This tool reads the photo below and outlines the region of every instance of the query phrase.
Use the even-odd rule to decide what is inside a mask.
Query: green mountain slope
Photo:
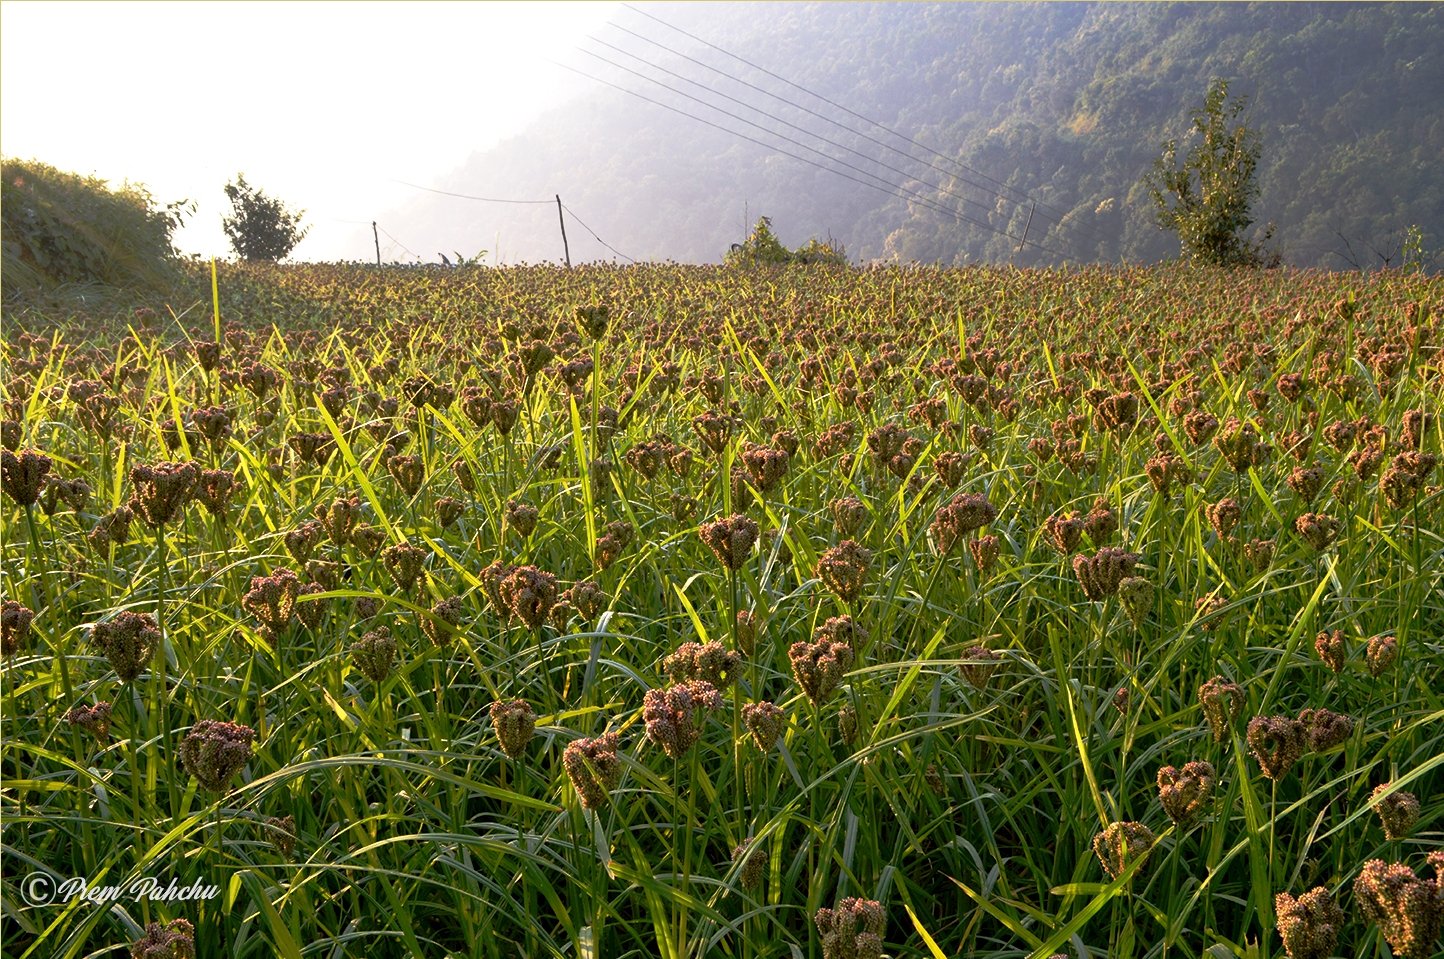
[[[836,237],[854,259],[944,262],[1156,261],[1177,254],[1176,239],[1156,227],[1141,179],[1166,138],[1182,135],[1212,76],[1253,99],[1250,121],[1262,135],[1257,220],[1278,225],[1274,245],[1291,264],[1331,267],[1398,265],[1404,229],[1417,223],[1434,249],[1444,233],[1444,4],[650,4],[641,9],[749,60],[751,67],[627,9],[600,39],[697,82],[691,85],[599,44],[589,49],[759,124],[767,133],[579,52],[569,59],[580,69],[777,147],[765,147],[599,83],[594,92],[547,115],[525,134],[469,158],[443,188],[491,197],[561,197],[606,243],[633,259],[717,261],[759,215],[770,216],[782,242],[795,246],[811,236]],[[499,205],[424,195],[388,220],[392,233],[444,251],[497,250],[507,262],[562,259],[555,207]],[[574,260],[614,256],[575,221],[568,222]],[[638,33],[792,102],[770,97],[632,35]],[[780,82],[765,70],[786,77],[852,112]],[[717,94],[760,107],[778,119],[769,119]]]

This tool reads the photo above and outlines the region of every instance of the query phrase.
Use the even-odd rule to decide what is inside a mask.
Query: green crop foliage
[[[1444,779],[1441,337],[1444,284],[1423,274],[1094,268],[1076,271],[619,266],[434,269],[220,264],[217,326],[208,270],[191,270],[169,311],[34,314],[4,328],[0,595],[4,595],[1,932],[7,957],[81,957],[191,939],[196,956],[605,956],[1214,959],[1231,956],[1435,956],[1438,947],[1407,940],[1375,895],[1391,863],[1435,889]],[[72,876],[124,890],[142,878],[216,886],[215,899],[36,902],[36,891]]]

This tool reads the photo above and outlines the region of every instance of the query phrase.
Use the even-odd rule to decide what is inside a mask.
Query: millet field
[[[3,329],[3,691],[3,953],[16,959],[298,957],[1210,959],[1432,959],[1444,932],[1444,281],[1421,274],[1120,268],[1070,270],[631,267],[460,269],[226,265],[190,266],[185,295],[92,311],[7,309]],[[206,891],[189,897],[133,894],[144,879]]]

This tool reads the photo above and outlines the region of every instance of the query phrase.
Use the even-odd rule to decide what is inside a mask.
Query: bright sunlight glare
[[[542,112],[584,89],[585,81],[552,64],[616,12],[617,3],[566,2],[160,3],[7,1],[0,5],[0,149],[8,158],[35,159],[69,172],[146,185],[157,202],[192,199],[199,208],[175,238],[181,252],[209,256],[230,254],[220,221],[229,210],[222,187],[241,172],[253,186],[304,212],[311,232],[292,254],[298,260],[363,260],[373,257],[371,221],[419,194],[397,180],[427,186],[462,165],[471,154],[519,132]],[[504,196],[507,184],[476,184]]]

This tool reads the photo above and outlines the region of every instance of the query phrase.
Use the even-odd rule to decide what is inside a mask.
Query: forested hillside
[[[1262,136],[1257,224],[1276,223],[1274,246],[1290,264],[1339,268],[1399,265],[1406,227],[1422,227],[1426,250],[1437,250],[1444,235],[1444,7],[1438,4],[817,4],[650,4],[642,10],[750,61],[751,67],[628,8],[587,48],[635,74],[578,51],[567,62],[611,83],[543,118],[527,133],[470,158],[440,189],[501,198],[561,198],[605,242],[633,259],[716,262],[758,216],[767,215],[784,243],[834,236],[853,258],[937,262],[1157,261],[1177,254],[1177,239],[1156,227],[1142,179],[1166,138],[1181,136],[1213,76],[1252,99],[1250,122]],[[387,217],[388,230],[429,259],[433,248],[470,255],[483,247],[507,262],[561,259],[556,206],[495,204],[420,193],[414,204]],[[571,220],[573,259],[611,258],[614,254]],[[615,88],[626,88],[736,132],[726,132]],[[771,97],[677,54],[684,54],[776,95]],[[767,70],[826,97],[846,111],[781,82]],[[699,101],[711,102],[758,126],[711,111]],[[671,92],[637,74],[659,79],[697,99]]]

